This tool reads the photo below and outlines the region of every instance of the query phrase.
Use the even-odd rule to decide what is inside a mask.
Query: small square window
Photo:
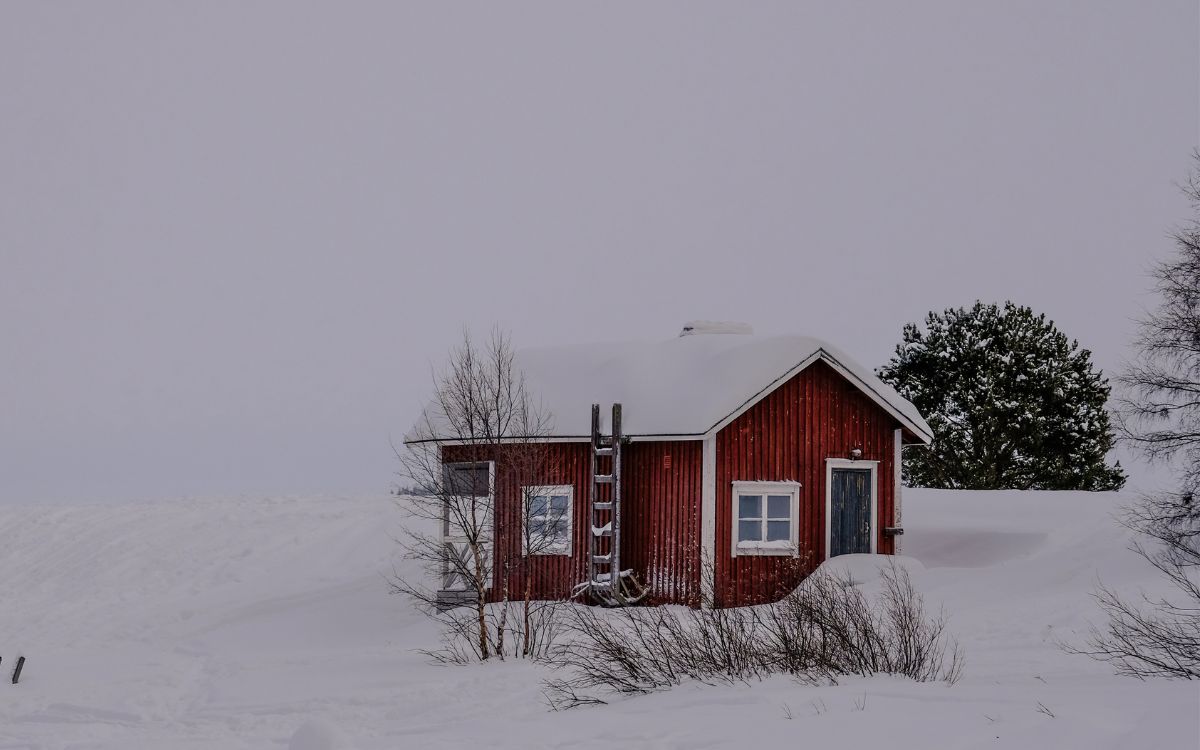
[[[734,526],[733,555],[797,555],[797,530],[798,506],[800,485],[796,483],[770,482],[734,482]]]
[[[526,554],[539,555],[549,554],[570,555],[572,544],[572,512],[573,490],[572,486],[554,486],[550,487],[522,487],[526,513],[524,521],[528,534],[522,539]]]

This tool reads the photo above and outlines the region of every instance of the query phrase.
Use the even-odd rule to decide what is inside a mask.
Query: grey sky
[[[1009,298],[1045,312],[1111,371],[1123,359],[1153,259],[1171,251],[1167,234],[1189,211],[1176,188],[1200,139],[1200,11],[1195,0],[1143,2],[514,4],[288,3],[50,3],[6,1],[0,13],[0,501],[385,489],[393,478],[388,435],[400,436],[428,393],[429,369],[466,326],[505,325],[520,345],[672,336],[687,318],[744,319],[762,333],[798,332],[827,337],[871,367],[887,359],[904,323],[946,306]]]

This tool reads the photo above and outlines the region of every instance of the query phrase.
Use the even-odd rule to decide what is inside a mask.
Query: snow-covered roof
[[[823,359],[924,442],[932,440],[931,430],[916,408],[867,369],[825,341],[804,336],[763,336],[707,331],[656,341],[580,344],[517,351],[514,365],[524,373],[530,394],[552,413],[556,438],[587,438],[590,434],[590,405],[600,402],[603,415],[614,401],[622,404],[623,433],[633,438],[654,436],[686,438],[699,438],[754,403],[813,362]]]

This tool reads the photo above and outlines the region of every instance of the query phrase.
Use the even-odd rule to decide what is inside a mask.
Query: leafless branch
[[[884,591],[873,603],[845,576],[818,571],[782,601],[758,607],[698,610],[678,607],[604,609],[573,606],[567,619],[565,640],[551,651],[550,661],[566,675],[547,684],[547,695],[557,708],[569,707],[615,695],[646,693],[666,689],[687,680],[727,683],[749,682],[773,674],[789,674],[807,682],[835,682],[840,675],[899,674],[920,681],[958,681],[964,661],[956,643],[946,635],[944,617],[928,615],[905,570],[893,567],[883,572]]]
[[[396,449],[404,481],[415,491],[400,502],[409,517],[401,543],[409,557],[422,562],[423,577],[414,580],[397,575],[392,578],[392,591],[410,596],[419,607],[441,621],[448,638],[457,645],[443,652],[452,663],[468,655],[480,660],[512,654],[531,657],[543,651],[548,632],[538,614],[544,610],[532,600],[530,559],[548,551],[555,539],[544,532],[547,524],[556,529],[563,518],[542,512],[536,530],[531,524],[531,489],[556,473],[555,456],[548,439],[552,429],[552,415],[533,398],[516,363],[509,337],[497,328],[482,347],[466,331],[442,371],[434,373],[433,395],[401,449]],[[461,611],[449,612],[445,592],[452,589],[474,606],[470,624]],[[509,619],[514,590],[521,604],[519,624]],[[517,651],[505,648],[507,635],[516,636]],[[473,639],[468,649],[459,643],[467,632]],[[436,589],[426,583],[431,578],[439,582]]]
[[[1152,460],[1170,463],[1175,468],[1180,490],[1144,496],[1126,511],[1123,522],[1140,536],[1131,547],[1174,587],[1174,596],[1135,599],[1101,584],[1094,595],[1109,618],[1105,626],[1093,628],[1086,646],[1066,645],[1066,649],[1112,663],[1119,673],[1140,678],[1157,677],[1200,679],[1200,506],[1194,499],[1200,486],[1200,150],[1194,156],[1196,168],[1182,188],[1196,213],[1192,221],[1175,232],[1176,255],[1154,267],[1154,277],[1161,304],[1140,320],[1136,362],[1128,365],[1119,382],[1122,387],[1117,423],[1123,440]]]

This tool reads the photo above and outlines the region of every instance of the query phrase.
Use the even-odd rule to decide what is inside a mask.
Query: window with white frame
[[[536,486],[523,488],[526,505],[526,521],[528,533],[524,540],[526,553],[535,555],[546,554],[571,555],[573,502],[573,487],[569,485],[554,486]]]
[[[733,528],[732,555],[797,555],[798,526],[798,508],[800,484],[791,482],[733,482]]]

